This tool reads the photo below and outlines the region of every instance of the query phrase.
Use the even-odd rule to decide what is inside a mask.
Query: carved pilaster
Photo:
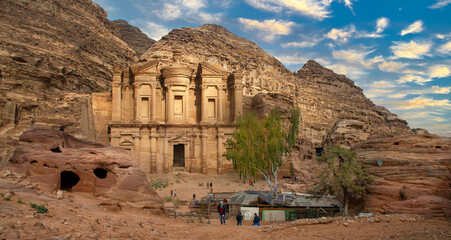
[[[223,174],[223,155],[222,157],[223,149],[223,141],[224,133],[219,131],[217,135],[217,173],[219,174]]]

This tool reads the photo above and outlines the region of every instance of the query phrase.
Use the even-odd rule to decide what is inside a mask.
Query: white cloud
[[[431,93],[440,94],[447,94],[451,92],[451,87],[444,87],[436,86],[432,86],[431,89]]]
[[[296,25],[294,22],[284,21],[278,21],[274,19],[269,20],[265,20],[262,22],[255,20],[243,18],[238,18],[239,22],[244,25],[244,28],[250,30],[258,30],[261,37],[266,41],[270,42],[274,40],[277,35],[287,35],[291,34],[291,28]]]
[[[448,42],[440,46],[437,50],[439,53],[446,54],[451,54],[451,41]]]
[[[220,23],[222,19],[223,15],[223,13],[211,14],[203,12],[199,12],[198,14],[198,18],[204,23]]]
[[[316,45],[317,45],[318,42],[316,41],[302,41],[298,42],[292,42],[281,44],[282,47],[285,48],[289,47],[302,48],[312,47]]]
[[[403,58],[416,59],[420,59],[429,52],[432,46],[432,43],[428,42],[416,42],[412,40],[413,41],[407,42],[394,42],[394,45],[390,47],[394,54],[394,58]]]
[[[197,9],[202,8],[206,6],[206,0],[183,0],[182,2],[184,6],[192,9]]]
[[[182,14],[182,12],[179,6],[170,4],[169,3],[165,3],[163,9],[155,10],[154,13],[162,19],[170,21],[171,20],[175,20],[179,18]]]
[[[446,77],[451,76],[451,71],[447,66],[441,65],[437,65],[439,66],[434,66],[430,68],[430,77],[433,78],[442,78]]]
[[[345,43],[349,40],[348,39],[352,37],[356,30],[354,25],[350,25],[350,26],[340,29],[333,28],[333,29],[328,32],[325,36],[325,37],[339,42]]]
[[[290,65],[295,64],[302,64],[306,63],[309,59],[304,56],[303,56],[298,53],[293,53],[295,54],[289,55],[276,56],[276,58],[284,64]]]
[[[395,103],[395,106],[400,109],[418,109],[428,107],[444,107],[448,108],[451,107],[451,102],[447,99],[440,100],[436,100],[429,98],[422,97],[418,97],[416,98],[403,101],[398,101],[400,102]]]
[[[446,6],[451,3],[451,0],[436,0],[438,1],[434,4],[430,6],[429,7],[429,8],[434,9],[441,8]]]
[[[385,17],[380,17],[382,18],[377,19],[376,24],[376,32],[379,33],[383,32],[388,26],[389,24],[389,19]]]
[[[352,66],[340,64],[333,64],[325,66],[328,68],[339,74],[342,74],[351,79],[359,79],[367,74],[368,73],[364,71],[359,67]]]
[[[394,84],[388,81],[375,81],[370,84],[370,87],[375,88],[394,88],[395,86]]]
[[[418,20],[416,21],[410,25],[405,29],[401,31],[401,36],[408,35],[406,34],[418,33],[423,31],[423,22],[422,20]]]
[[[167,34],[168,34],[170,30],[167,28],[161,25],[151,22],[145,22],[141,28],[142,31],[149,37],[157,41],[162,37]]]
[[[424,83],[432,81],[433,80],[429,78],[425,78],[421,76],[409,74],[409,75],[402,76],[399,80],[396,81],[399,83],[403,83],[412,82],[420,85],[424,85]]]
[[[389,72],[398,72],[398,73],[402,71],[407,65],[408,64],[398,62],[388,61],[383,61],[383,62],[379,64],[378,68],[382,71]]]
[[[330,17],[330,12],[329,8],[333,0],[244,0],[247,4],[255,8],[261,9],[267,11],[276,12],[281,13],[284,9],[289,13],[294,13],[304,15],[318,20],[322,20],[326,18]],[[346,6],[352,10],[352,0],[339,0],[344,2]]]

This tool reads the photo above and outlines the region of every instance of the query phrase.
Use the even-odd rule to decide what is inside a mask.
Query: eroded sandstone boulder
[[[10,161],[26,170],[27,176],[31,181],[39,183],[41,189],[45,191],[53,191],[62,190],[74,192],[88,192],[100,199],[104,199],[107,205],[127,206],[139,208],[145,208],[154,213],[164,214],[163,202],[147,181],[145,175],[125,150],[84,140],[78,139],[66,133],[45,128],[35,128],[25,132],[20,136],[20,140]]]
[[[371,138],[355,147],[358,155],[362,162],[371,166],[369,170],[375,181],[368,188],[368,192],[365,198],[365,209],[369,211],[387,213],[412,213],[421,214],[432,217],[451,219],[450,211],[451,207],[451,187],[450,183],[451,175],[451,139],[428,134],[417,135]]]

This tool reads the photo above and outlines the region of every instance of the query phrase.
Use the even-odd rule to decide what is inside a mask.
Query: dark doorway
[[[60,189],[63,190],[71,191],[74,186],[78,183],[80,179],[78,175],[72,172],[68,171],[63,171],[60,176]]]
[[[324,151],[325,150],[321,147],[317,147],[316,149],[315,147],[316,152],[316,156],[319,157],[323,155]]]
[[[179,145],[174,145],[173,158],[173,167],[185,167],[185,157],[184,150],[185,145],[183,144],[177,144]]]

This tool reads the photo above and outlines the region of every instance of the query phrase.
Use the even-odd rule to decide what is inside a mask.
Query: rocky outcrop
[[[138,56],[140,56],[148,50],[156,41],[150,38],[145,34],[138,28],[131,25],[127,22],[124,20],[116,20],[111,22],[118,27],[119,32],[119,36],[118,37],[128,44],[131,48],[135,50]]]
[[[359,87],[355,86],[354,82],[342,75],[337,74],[310,59],[296,74],[298,81],[297,103],[301,110],[303,119],[302,124],[307,136],[315,146],[330,145],[341,145],[349,147],[370,136],[381,136],[413,134],[406,121],[400,119],[383,107],[377,106],[364,96],[363,91]]]
[[[67,130],[75,134],[81,134],[80,127],[80,120],[82,116],[82,106],[86,102],[89,93],[108,91],[110,84],[112,64],[126,65],[136,59],[136,52],[118,37],[120,34],[116,27],[107,18],[107,13],[101,8],[90,0],[20,0],[5,0],[0,2],[0,99],[1,111],[0,132],[5,135],[17,137],[20,133],[36,122],[52,126],[65,126]]]
[[[371,138],[355,147],[359,157],[362,162],[371,166],[369,170],[375,181],[368,187],[368,191],[365,197],[365,208],[369,211],[387,213],[417,213],[431,217],[451,219],[451,188],[450,184],[451,174],[451,139],[428,134],[426,135],[414,135],[404,136]]]
[[[244,96],[253,96],[259,93],[278,92],[293,96],[295,87],[294,78],[293,74],[287,69],[275,58],[264,51],[254,43],[248,40],[235,35],[223,27],[212,24],[207,24],[202,26],[194,28],[190,28],[174,29],[167,35],[153,45],[142,57],[148,60],[159,60],[164,64],[171,62],[173,48],[177,46],[182,46],[182,56],[185,64],[192,68],[197,69],[198,63],[205,62],[220,65],[224,71],[231,73],[235,71],[243,72]]]
[[[155,213],[164,214],[163,202],[147,181],[145,175],[125,150],[79,139],[61,131],[57,131],[45,128],[35,128],[23,133],[20,137],[20,141],[10,161],[19,168],[26,171],[27,178],[31,181],[39,184],[39,188],[44,191],[51,191],[64,190],[74,192],[86,192],[91,193],[96,197],[103,200],[110,205],[114,205],[122,207],[127,206],[147,209]]]

